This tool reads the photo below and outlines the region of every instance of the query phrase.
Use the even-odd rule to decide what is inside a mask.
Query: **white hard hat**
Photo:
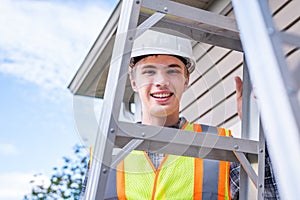
[[[191,40],[181,37],[156,31],[150,30],[146,30],[142,35],[135,39],[132,50],[131,55],[131,62],[130,66],[133,67],[138,60],[135,60],[135,58],[141,57],[149,55],[158,55],[162,54],[167,55],[173,55],[180,58],[186,62],[184,62],[186,66],[189,73],[192,73],[195,68],[196,61],[193,55],[192,48]]]

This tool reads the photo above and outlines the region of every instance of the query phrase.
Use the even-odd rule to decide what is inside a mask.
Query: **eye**
[[[175,69],[168,69],[167,72],[169,74],[178,74],[181,72],[179,70]]]
[[[147,69],[148,70],[144,70],[142,73],[142,74],[147,75],[154,75],[155,74],[155,70]]]

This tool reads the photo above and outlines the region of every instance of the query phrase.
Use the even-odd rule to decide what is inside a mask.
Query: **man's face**
[[[152,56],[149,56],[139,61],[135,66],[133,70],[133,75],[131,79],[131,83],[134,91],[138,93],[141,99],[142,105],[143,113],[147,112],[151,115],[158,117],[162,117],[167,116],[174,114],[178,115],[179,107],[180,100],[182,95],[188,84],[189,79],[186,74],[185,70],[186,70],[184,63],[179,59],[173,56],[167,55],[156,55]]]

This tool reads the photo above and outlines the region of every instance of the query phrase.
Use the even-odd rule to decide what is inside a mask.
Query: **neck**
[[[142,124],[158,126],[172,126],[178,123],[179,117],[179,115],[178,114],[168,115],[170,116],[158,117],[149,115],[145,115],[143,114],[142,120]]]

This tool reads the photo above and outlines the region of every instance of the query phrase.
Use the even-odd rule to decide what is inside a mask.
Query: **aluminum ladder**
[[[272,115],[284,107],[277,107],[271,114],[269,109],[282,101],[276,99],[270,89],[274,81],[269,81],[268,87],[263,87],[270,68],[263,71],[255,70],[256,61],[264,66],[270,62],[269,58],[264,60],[260,55],[251,52],[251,45],[253,38],[247,29],[249,25],[248,12],[243,12],[251,3],[251,18],[254,14],[262,23],[260,29],[268,31],[273,25],[263,13],[265,4],[261,1],[233,1],[234,7],[239,28],[243,36],[240,40],[235,20],[203,10],[171,1],[163,0],[123,0],[109,73],[106,88],[109,88],[109,92],[105,92],[93,159],[88,181],[85,199],[103,199],[109,171],[113,168],[133,150],[158,151],[164,153],[238,162],[241,163],[240,199],[247,199],[248,179],[251,179],[258,190],[257,199],[263,199],[265,146],[264,135],[265,135],[272,150],[271,154],[272,160],[278,152],[282,155],[291,154],[291,147],[295,151],[291,156],[300,155],[299,144],[299,120],[292,108],[286,108],[285,116],[292,124],[293,129],[289,135],[288,139],[280,143],[283,125],[278,115]],[[120,121],[119,116],[121,104],[125,89],[128,68],[133,41],[137,37],[147,29],[155,26],[164,27],[183,33],[194,40],[239,51],[244,51],[249,67],[244,61],[244,76],[242,135],[242,139],[217,136],[209,133],[204,135],[182,130],[175,130],[170,128],[140,125]],[[284,198],[299,196],[299,191],[294,189],[300,188],[298,183],[290,188],[283,185],[297,174],[294,167],[295,163],[289,156],[274,159],[274,165],[280,172],[279,176],[280,190]],[[267,127],[265,134],[260,126],[259,141],[248,140],[248,131],[251,125],[251,120],[248,113],[251,108],[249,101],[252,80],[258,88],[257,94],[263,103],[260,107],[263,127]],[[279,44],[275,37],[271,42],[272,35],[259,33],[262,39],[271,43],[267,53],[273,55],[272,64],[280,70],[284,57],[273,57],[278,51],[274,52],[274,46]],[[277,83],[279,87],[283,88],[282,91],[287,91],[282,76],[282,71],[278,70],[275,77],[282,81]],[[284,96],[287,106],[292,106],[292,99],[286,92]],[[114,146],[123,147],[117,156],[112,156]],[[252,162],[258,162],[258,176],[251,166]],[[203,155],[198,151],[202,148],[212,149],[209,153]],[[292,146],[287,145],[290,140],[294,140]],[[272,103],[270,107],[266,104],[270,99]],[[281,162],[288,163],[282,167]],[[295,38],[287,37],[289,41]],[[296,180],[300,180],[299,173]],[[265,24],[266,20],[270,24]]]

